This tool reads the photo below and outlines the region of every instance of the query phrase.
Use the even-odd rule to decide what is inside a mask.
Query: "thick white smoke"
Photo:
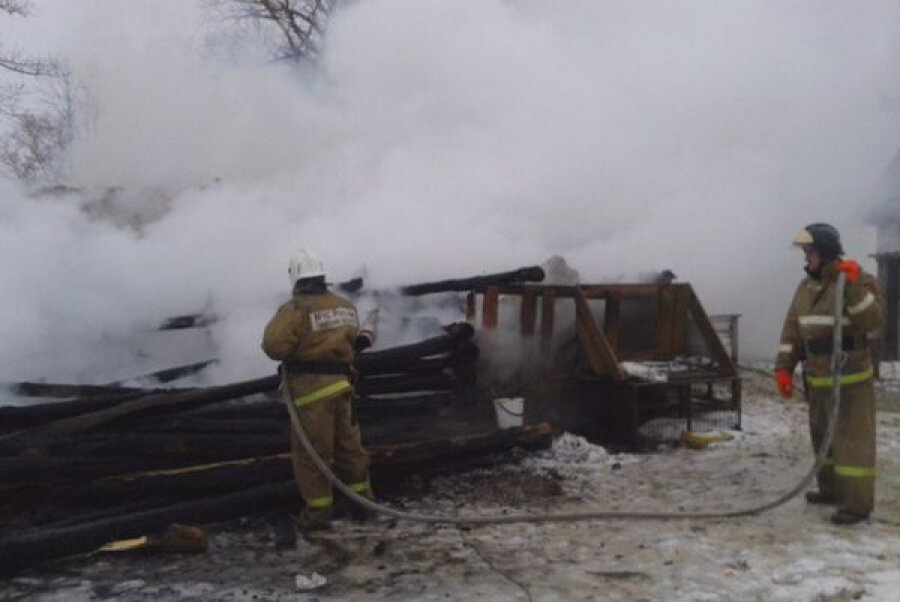
[[[563,254],[588,282],[667,268],[694,284],[709,311],[743,313],[745,354],[770,356],[789,297],[801,274],[801,257],[787,245],[796,230],[811,221],[831,221],[843,231],[849,252],[861,259],[875,247],[863,220],[869,192],[898,145],[900,78],[900,9],[895,2],[840,3],[610,2],[549,3],[532,0],[356,0],[331,20],[324,60],[317,71],[302,73],[281,64],[229,64],[221,51],[226,24],[214,20],[201,2],[82,0],[47,4],[31,26],[54,35],[59,53],[90,91],[96,109],[91,128],[73,148],[71,184],[90,191],[120,185],[124,191],[110,209],[82,211],[87,194],[35,199],[7,190],[0,194],[0,283],[0,379],[110,380],[141,371],[128,341],[169,315],[199,311],[208,302],[224,319],[211,330],[222,359],[216,380],[255,376],[272,369],[257,347],[262,326],[288,291],[285,262],[300,245],[321,254],[334,281],[352,276],[365,264],[373,287],[508,269]],[[145,216],[140,227],[123,226],[122,214]]]

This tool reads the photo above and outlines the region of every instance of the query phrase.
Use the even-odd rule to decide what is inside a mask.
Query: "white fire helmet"
[[[325,272],[323,264],[316,256],[303,249],[301,249],[291,257],[289,265],[289,273],[290,281],[292,286],[299,280],[321,276],[325,276]]]

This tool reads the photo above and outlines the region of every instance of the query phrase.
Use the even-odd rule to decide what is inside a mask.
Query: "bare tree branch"
[[[54,60],[25,56],[19,49],[0,51],[0,70],[9,74],[0,86],[0,116],[3,128],[0,134],[0,167],[24,182],[32,183],[56,181],[63,173],[65,152],[73,139],[75,127],[75,96],[69,75]],[[26,17],[32,8],[30,0],[0,0],[0,15]]]
[[[0,12],[6,13],[10,15],[19,16],[26,16],[30,13],[31,3],[27,0],[0,0]]]
[[[218,3],[225,6],[233,18],[253,23],[260,29],[264,36],[277,38],[274,53],[278,59],[293,60],[314,60],[319,57],[327,20],[337,0],[222,0]]]
[[[68,75],[63,75],[53,81],[53,87],[43,98],[44,110],[12,108],[4,112],[10,124],[9,131],[0,142],[0,164],[10,173],[21,181],[33,184],[41,182],[52,183],[58,180],[63,174],[65,166],[65,152],[74,138],[76,93]]]
[[[15,51],[5,56],[0,56],[0,68],[22,75],[35,76],[48,76],[59,75],[60,70],[57,64],[50,59],[43,59],[23,58],[20,51]]]
[[[14,49],[0,52],[0,68],[21,75],[35,76],[54,75],[58,73],[58,66],[50,59],[36,59],[29,57],[24,57],[19,50]],[[32,8],[29,0],[0,0],[0,14],[23,17],[27,16]]]

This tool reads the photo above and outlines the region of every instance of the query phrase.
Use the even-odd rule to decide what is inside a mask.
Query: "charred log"
[[[293,482],[288,481],[280,483],[263,485],[217,497],[200,499],[130,514],[64,527],[49,527],[24,530],[0,539],[0,557],[6,559],[0,565],[0,572],[5,575],[11,575],[24,568],[46,561],[91,551],[111,540],[133,537],[162,530],[171,523],[196,523],[217,521],[252,512],[259,512],[275,506],[286,506],[296,502],[297,496],[296,488]]]
[[[148,491],[171,493],[174,497],[207,492],[203,498],[121,515],[115,515],[77,523],[58,524],[24,530],[0,539],[0,556],[6,559],[0,566],[3,574],[9,575],[29,566],[54,559],[90,551],[111,540],[136,536],[160,530],[174,522],[206,523],[280,506],[286,507],[298,504],[299,496],[292,481],[258,485],[259,479],[275,479],[289,475],[290,467],[287,455],[269,457],[163,473],[158,472],[106,480],[79,486],[72,483],[59,484],[71,499],[89,499],[93,496],[115,497],[123,500],[146,495]],[[397,446],[381,446],[370,450],[376,488],[380,481],[400,478],[417,471],[445,471],[454,466],[465,465],[473,458],[518,447],[529,449],[544,448],[551,444],[552,430],[547,424],[448,439]],[[227,484],[240,492],[210,496],[208,487],[215,489]]]
[[[359,395],[365,396],[432,391],[442,391],[453,390],[461,383],[454,377],[441,372],[432,374],[387,376],[362,379],[357,385],[356,389]]]
[[[6,438],[19,438],[58,433],[69,433],[82,432],[102,426],[117,420],[151,415],[174,410],[185,410],[225,400],[243,397],[272,390],[278,386],[278,375],[254,380],[182,393],[164,393],[148,395],[124,402],[109,408],[57,420],[6,436]]]
[[[163,331],[204,327],[214,323],[218,321],[218,317],[214,314],[188,314],[186,315],[174,316],[163,321],[159,326],[159,330]]]
[[[131,387],[123,387],[115,385],[84,385],[62,384],[31,382],[12,383],[11,387],[14,394],[25,397],[72,398],[84,398],[94,396],[124,395],[130,393],[148,393],[146,389]]]
[[[6,432],[23,429],[51,421],[108,408],[123,402],[147,395],[144,391],[136,390],[123,394],[116,394],[100,395],[63,401],[24,406],[8,406],[0,407],[0,430]]]
[[[149,381],[154,381],[162,383],[170,382],[176,380],[198,373],[207,367],[218,362],[217,358],[157,371],[128,379],[128,380]],[[118,381],[107,384],[109,386],[118,386],[127,381]]]
[[[357,358],[356,367],[363,374],[380,374],[404,372],[409,364],[423,358],[451,353],[462,347],[457,357],[461,359],[470,357],[473,352],[466,344],[474,335],[474,329],[471,325],[464,323],[457,323],[445,327],[445,335],[430,338],[414,344],[399,346],[383,350],[363,353]]]

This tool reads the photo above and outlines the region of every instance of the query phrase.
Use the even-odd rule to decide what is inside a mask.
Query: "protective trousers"
[[[359,426],[352,421],[351,404],[352,390],[339,395],[302,405],[296,403],[301,424],[315,450],[352,491],[371,498],[371,490],[368,475],[369,459],[362,446]],[[333,503],[332,489],[328,479],[320,472],[302,446],[295,432],[291,429],[292,466],[296,482],[306,505],[303,521],[310,527],[325,526],[330,522]]]
[[[835,496],[840,508],[859,515],[869,515],[874,507],[875,460],[876,456],[875,401],[873,382],[870,378],[864,382],[842,386],[840,410],[833,443],[826,463],[817,475],[819,489],[823,494]],[[814,449],[818,449],[825,436],[833,403],[831,386],[810,386],[808,390],[810,431]]]

